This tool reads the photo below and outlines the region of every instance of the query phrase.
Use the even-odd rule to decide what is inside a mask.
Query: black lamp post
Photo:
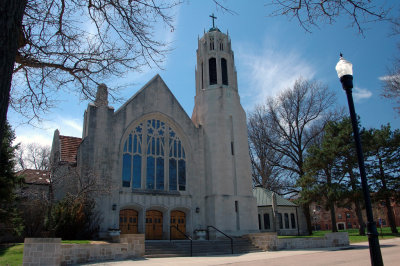
[[[343,58],[341,53],[340,55],[340,59],[336,66],[336,70],[342,84],[343,89],[346,91],[353,131],[360,173],[361,177],[361,181],[362,187],[365,203],[367,218],[367,231],[369,246],[371,261],[371,265],[376,266],[383,265],[383,262],[379,242],[377,229],[376,224],[373,219],[373,215],[370,196],[366,175],[363,155],[358,126],[354,105],[352,94],[353,82],[353,75],[352,64],[348,61]]]

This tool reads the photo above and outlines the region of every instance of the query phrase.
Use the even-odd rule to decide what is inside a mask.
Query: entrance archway
[[[170,225],[173,227],[170,227],[171,233],[171,239],[185,239],[185,236],[180,232],[186,233],[186,217],[184,212],[180,211],[173,211],[171,212],[171,216]],[[175,227],[177,227],[181,232],[177,231]]]
[[[149,240],[162,239],[163,231],[163,216],[161,212],[153,210],[148,210],[150,211],[146,211],[146,223],[145,238]]]
[[[134,234],[138,233],[138,212],[135,210],[129,209],[125,209],[120,211],[120,218],[119,227],[121,231],[122,234]]]

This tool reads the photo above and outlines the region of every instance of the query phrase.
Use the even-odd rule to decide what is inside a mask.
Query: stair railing
[[[170,225],[170,242],[172,241],[171,234],[172,230],[171,229],[173,228],[177,230],[179,232],[184,236],[185,236],[185,238],[190,240],[190,256],[193,256],[193,244],[192,246],[193,241],[191,237],[187,235],[183,232],[175,225]]]
[[[233,238],[229,236],[220,230],[213,226],[207,226],[207,238],[209,241],[209,228],[213,228],[214,229],[225,236],[226,237],[230,239],[231,245],[231,253],[234,254],[233,249]]]

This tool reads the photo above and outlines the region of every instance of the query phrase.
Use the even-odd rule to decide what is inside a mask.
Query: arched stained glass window
[[[139,124],[128,136],[123,145],[122,176],[122,187],[130,187],[132,182],[132,189],[168,190],[173,191],[182,191],[186,190],[186,165],[185,150],[180,139],[172,127],[162,120],[150,119]],[[169,186],[166,185],[168,180]],[[144,184],[141,183],[144,179]]]

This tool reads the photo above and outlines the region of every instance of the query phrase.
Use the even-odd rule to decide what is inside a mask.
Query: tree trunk
[[[355,177],[352,171],[352,170],[349,171],[350,181],[351,185],[353,194],[353,200],[355,205],[355,209],[358,220],[359,226],[359,235],[365,235],[365,224],[363,220],[362,211],[360,202],[358,194],[358,189],[357,189]]]
[[[358,197],[357,197],[355,198],[354,199],[355,209],[359,224],[359,235],[365,236],[365,224],[363,220],[362,211],[360,201]]]
[[[332,232],[338,232],[338,230],[336,224],[336,218],[335,207],[334,202],[330,202],[329,205],[330,212],[331,218]]]
[[[387,216],[389,224],[391,228],[391,232],[397,234],[398,232],[396,225],[395,219],[391,205],[390,197],[388,192],[385,175],[383,166],[382,157],[381,159],[378,155],[379,167],[380,173],[380,177],[382,184],[382,189],[384,194],[384,198],[387,211]]]
[[[306,218],[307,228],[309,235],[312,235],[312,227],[310,211],[309,204],[307,203],[303,203],[302,206],[305,217]]]
[[[9,102],[11,83],[15,59],[18,47],[18,43],[23,16],[23,14],[28,0],[1,0],[0,3],[0,140],[3,139],[6,120]]]
[[[396,223],[394,215],[392,206],[391,205],[390,197],[386,196],[385,197],[385,202],[387,210],[387,216],[389,224],[391,228],[391,232],[397,234],[398,234],[398,231],[396,227]]]

